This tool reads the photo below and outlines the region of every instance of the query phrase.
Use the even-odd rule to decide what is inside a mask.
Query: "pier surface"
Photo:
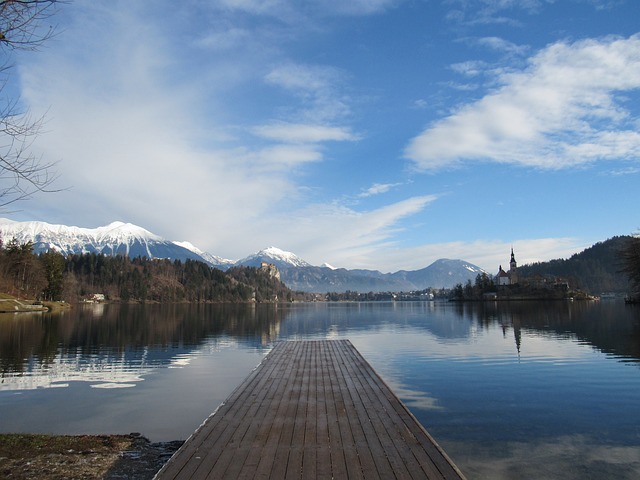
[[[348,340],[327,340],[323,341],[295,341],[278,343],[262,362],[188,440],[155,477],[159,480],[176,479],[332,479],[459,479],[464,477],[433,439]]]

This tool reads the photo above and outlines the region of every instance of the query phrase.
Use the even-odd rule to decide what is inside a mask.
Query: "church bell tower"
[[[510,268],[508,273],[509,275],[510,280],[510,284],[514,284],[518,283],[517,263],[515,259],[513,248],[513,247],[511,249]]]

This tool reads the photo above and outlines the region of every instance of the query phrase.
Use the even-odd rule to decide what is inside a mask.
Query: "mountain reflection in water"
[[[335,303],[272,305],[88,305],[57,314],[0,315],[0,431],[63,433],[126,433],[138,430],[155,441],[186,438],[231,392],[279,340],[348,337],[470,478],[640,478],[640,319],[640,308],[604,302],[517,302],[462,304],[427,302]]]

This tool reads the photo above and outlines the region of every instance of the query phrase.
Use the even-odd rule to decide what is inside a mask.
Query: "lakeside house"
[[[107,300],[105,294],[99,293],[94,293],[89,296],[89,297],[85,299],[85,303],[103,303]]]

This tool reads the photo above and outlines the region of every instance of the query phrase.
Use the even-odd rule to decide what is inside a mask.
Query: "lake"
[[[82,305],[60,314],[17,314],[0,316],[0,431],[67,434],[140,432],[155,442],[187,438],[243,380],[279,340],[348,338],[437,440],[468,478],[504,479],[521,478],[575,479],[592,478],[640,479],[640,308],[617,301],[585,302],[551,302],[506,302],[467,304],[435,302],[318,303],[271,305]]]

